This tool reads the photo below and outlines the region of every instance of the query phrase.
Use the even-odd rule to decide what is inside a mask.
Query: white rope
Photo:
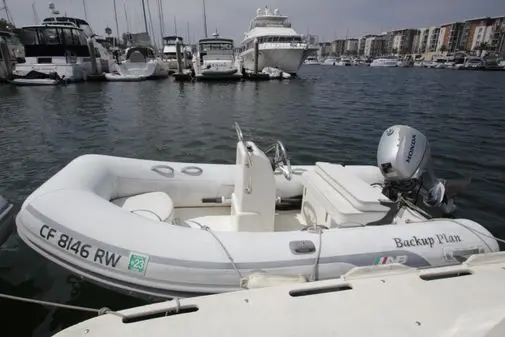
[[[238,275],[241,280],[243,276],[231,255],[223,243],[219,238],[212,230],[210,227],[201,224],[193,220],[185,220],[196,224],[197,225],[203,230],[204,230],[211,234],[216,240],[220,245],[231,263],[234,269],[237,273]]]
[[[105,307],[98,309],[86,307],[79,306],[69,305],[58,303],[47,301],[32,299],[16,296],[4,294],[0,293],[0,298],[3,298],[22,302],[31,303],[52,307],[61,308],[80,311],[85,312],[90,312],[95,313],[99,315],[108,314],[112,314],[123,318],[123,315],[110,309]]]
[[[324,231],[324,229],[328,229],[328,227],[320,225],[314,225],[316,224],[312,225],[309,225],[303,228],[302,227],[302,231],[307,231],[312,230],[318,234],[319,238],[318,248],[317,249],[313,267],[312,272],[309,278],[309,281],[317,281],[318,279],[318,270],[320,258],[322,250],[322,235]]]
[[[313,228],[318,231],[319,241],[317,252],[314,263],[313,270],[311,274],[310,281],[317,281],[318,279],[318,272],[319,262],[321,254],[322,248],[322,240],[323,228],[318,226],[318,227]]]

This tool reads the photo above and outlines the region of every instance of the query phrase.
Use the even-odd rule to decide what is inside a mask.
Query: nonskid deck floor
[[[231,207],[228,206],[224,207],[187,207],[175,208],[174,214],[176,219],[178,219],[182,222],[195,218],[205,216],[225,216],[231,214]],[[275,232],[292,231],[296,231],[301,229],[305,226],[305,222],[299,210],[291,210],[287,211],[276,211],[275,220]],[[207,224],[212,229],[219,231],[226,230],[227,225],[217,228],[212,228],[212,225]]]

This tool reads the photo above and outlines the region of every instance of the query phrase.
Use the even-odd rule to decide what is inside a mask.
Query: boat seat
[[[208,216],[204,216],[188,219],[184,221],[184,224],[192,228],[198,229],[202,229],[201,225],[202,226],[208,226],[211,230],[220,232],[227,231],[237,231],[232,225],[232,216],[228,215],[210,215]]]
[[[379,201],[388,199],[379,190],[373,187],[362,179],[356,174],[340,164],[335,164],[323,162],[316,162],[315,172],[329,184],[334,189],[341,192],[345,199],[356,209],[363,212],[370,211],[384,211],[384,207]]]
[[[174,205],[172,199],[165,192],[151,192],[115,199],[110,202],[130,212],[146,218],[157,221],[171,222],[174,218]]]

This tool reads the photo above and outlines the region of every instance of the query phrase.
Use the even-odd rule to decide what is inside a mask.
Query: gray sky
[[[271,0],[267,1],[235,0],[206,0],[208,30],[210,34],[218,29],[221,36],[234,38],[239,43],[257,9],[266,5],[273,9],[278,7],[281,13],[289,16],[295,30],[302,34],[307,32],[318,35],[321,40],[331,40],[337,38],[345,38],[347,31],[350,37],[370,33],[375,33],[400,28],[417,28],[483,16],[496,16],[505,15],[505,0],[323,0]],[[162,0],[164,8],[165,35],[174,34],[174,16],[176,16],[178,33],[187,39],[186,23],[189,22],[191,40],[203,38],[202,0]],[[103,36],[106,25],[110,26],[115,34],[115,24],[113,14],[113,0],[86,0],[88,20],[94,32]],[[129,26],[133,32],[144,31],[141,0],[116,0],[120,33],[125,32],[127,27],[124,6],[126,4]],[[35,23],[34,14],[31,8],[32,0],[6,0],[17,27]],[[66,11],[69,16],[84,17],[83,0],[52,0],[63,15]],[[158,19],[157,4],[158,0],[145,0],[150,6],[155,34],[159,36],[160,27]],[[40,21],[48,15],[48,0],[34,0]]]

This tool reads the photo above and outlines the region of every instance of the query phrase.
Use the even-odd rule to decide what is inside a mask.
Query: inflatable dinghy
[[[123,82],[133,82],[142,81],[147,79],[147,76],[146,76],[139,74],[122,74],[115,72],[117,73],[107,73],[106,72],[105,77],[108,81]]]
[[[9,202],[4,198],[0,195],[0,247],[7,240],[11,233],[13,228],[13,204]]]
[[[85,278],[127,293],[157,298],[226,292],[246,288],[253,279],[257,288],[258,273],[269,283],[268,277],[302,279],[308,281],[337,278],[354,267],[397,262],[413,267],[426,267],[459,264],[472,254],[498,251],[498,243],[485,228],[472,220],[449,218],[431,218],[415,204],[412,194],[422,196],[425,204],[451,212],[456,191],[448,182],[435,178],[428,164],[429,148],[423,134],[406,126],[394,126],[383,133],[378,152],[379,166],[357,166],[318,162],[311,166],[291,166],[284,146],[279,141],[264,152],[253,141],[245,141],[237,124],[236,164],[202,164],[154,161],[98,155],[83,155],[73,160],[36,190],[26,199],[16,219],[18,234],[27,245],[48,259]]]

